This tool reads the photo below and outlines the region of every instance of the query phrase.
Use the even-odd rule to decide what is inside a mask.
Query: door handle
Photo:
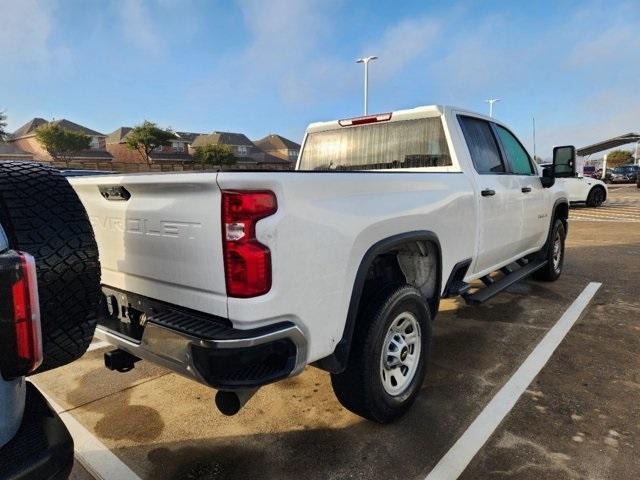
[[[532,191],[531,187],[522,187],[521,191],[524,193],[528,193]]]
[[[496,192],[492,189],[485,189],[481,191],[481,195],[485,197],[490,196],[494,196]]]

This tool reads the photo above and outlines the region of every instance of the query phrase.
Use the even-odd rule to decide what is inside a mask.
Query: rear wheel
[[[606,194],[604,189],[600,186],[596,186],[591,189],[589,193],[585,204],[589,207],[597,207],[601,206],[605,199]]]
[[[533,274],[533,278],[544,281],[555,281],[561,276],[564,260],[566,231],[563,223],[561,219],[555,218],[549,241],[541,251],[539,257],[547,260],[546,265],[541,269],[537,271]]]
[[[70,362],[84,354],[93,336],[97,320],[96,316],[100,290],[100,270],[97,247],[89,220],[82,204],[65,177],[53,168],[42,164],[27,162],[8,161],[0,163],[0,221],[8,238],[11,248],[29,253],[34,256],[36,263],[40,305],[44,360],[37,372],[45,371]]]
[[[333,389],[343,406],[362,417],[381,423],[388,423],[400,417],[410,408],[418,394],[424,378],[431,339],[431,319],[427,303],[418,290],[408,285],[390,288],[359,316],[347,368],[342,374],[331,374]]]

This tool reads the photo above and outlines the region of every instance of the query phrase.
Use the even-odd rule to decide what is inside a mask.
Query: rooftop
[[[130,133],[133,128],[124,126],[120,127],[106,137],[106,144],[123,143],[128,134]],[[189,143],[191,143],[199,136],[204,134],[189,132],[174,132],[177,140],[183,140]]]
[[[177,137],[183,140],[185,140],[191,143],[198,137],[204,134],[200,133],[188,132],[178,132],[178,131],[174,133],[176,133]]]
[[[269,134],[263,138],[254,142],[257,147],[264,151],[278,150],[285,149],[294,150],[298,150],[302,147],[297,143],[292,141],[282,136],[275,134]]]
[[[631,132],[622,135],[598,142],[594,144],[576,149],[576,153],[581,156],[587,156],[596,153],[611,149],[612,148],[635,142],[640,141],[640,134]]]
[[[210,144],[221,144],[237,146],[254,146],[253,142],[245,135],[241,133],[225,132],[219,132],[215,131],[210,134],[202,135],[198,136],[193,142],[192,146],[200,146]]]
[[[127,135],[133,129],[130,127],[120,127],[106,137],[106,144],[122,143]]]
[[[83,126],[65,119],[53,120],[50,122],[40,117],[36,117],[20,127],[10,136],[12,140],[35,135],[36,128],[49,123],[60,126],[63,129],[91,136],[105,136],[101,133]]]

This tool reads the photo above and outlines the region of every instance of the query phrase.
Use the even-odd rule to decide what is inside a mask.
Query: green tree
[[[220,144],[208,144],[195,147],[193,155],[196,160],[204,165],[220,166],[231,165],[235,164],[236,158],[233,153],[233,150],[228,145]]]
[[[171,140],[175,139],[175,133],[170,129],[161,129],[155,123],[145,120],[142,124],[133,128],[126,137],[125,140],[127,147],[138,152],[147,165],[151,165],[150,153],[155,149],[159,147],[169,145]]]
[[[55,161],[63,161],[68,167],[71,157],[81,151],[89,149],[91,144],[91,138],[85,134],[64,129],[58,125],[53,123],[47,123],[37,128],[36,133],[36,138],[43,147]]]
[[[7,124],[6,119],[6,115],[4,111],[0,111],[0,141],[5,141],[9,133],[5,131]]]
[[[615,150],[608,153],[607,158],[607,166],[611,168],[621,165],[633,163],[634,159],[631,151],[623,150]]]

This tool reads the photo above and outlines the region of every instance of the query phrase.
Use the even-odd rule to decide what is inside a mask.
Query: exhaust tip
[[[215,404],[221,413],[227,416],[232,416],[238,413],[243,406],[247,403],[256,392],[258,388],[254,388],[250,389],[243,389],[228,391],[218,390],[215,396]]]
[[[218,391],[215,396],[215,403],[219,411],[223,414],[227,416],[232,416],[238,413],[242,406],[239,396],[235,392],[227,391]]]

